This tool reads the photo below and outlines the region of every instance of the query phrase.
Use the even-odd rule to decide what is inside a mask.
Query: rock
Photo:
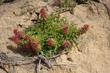
[[[79,4],[83,4],[88,2],[90,0],[77,0],[75,1]]]
[[[2,4],[4,0],[0,0],[0,6]]]
[[[4,3],[8,3],[13,1],[15,0],[0,0],[0,5]]]
[[[92,28],[86,33],[81,36],[80,35],[79,42],[79,47],[78,47],[81,52],[79,52],[77,48],[75,49],[71,49],[74,50],[70,52],[68,56],[67,55],[63,55],[60,57],[59,57],[57,61],[58,63],[64,61],[62,62],[67,62],[67,58],[69,58],[70,62],[73,60],[73,64],[74,63],[78,65],[77,68],[72,67],[70,68],[64,66],[63,69],[59,67],[53,67],[53,69],[46,70],[48,69],[45,68],[41,69],[42,73],[109,73],[110,71],[110,20],[108,19],[108,15],[106,9],[103,4],[98,3],[94,2],[95,3],[91,5],[87,4],[81,4],[76,6],[74,10],[74,15],[72,15],[68,12],[61,14],[64,16],[69,20],[70,20],[80,27],[84,25],[82,24],[88,24],[95,27]],[[11,4],[5,4],[0,6],[0,51],[13,53],[12,50],[7,49],[7,42],[12,45],[13,44],[8,38],[13,35],[12,32],[13,29],[16,28],[17,24],[22,24],[23,26],[27,26],[32,25],[31,21],[30,20],[24,21],[24,17],[25,19],[26,17],[31,19],[30,16],[29,16],[25,14],[19,16],[20,12],[22,12],[27,13],[27,9],[29,9],[29,11],[32,11],[31,8],[27,7],[27,4],[25,8],[20,10],[19,9],[19,7],[23,7],[25,3],[23,2],[28,1],[29,1],[30,4],[32,1],[32,5],[37,6],[38,6],[38,8],[46,5],[47,4],[43,2],[39,2],[42,0],[16,0],[15,3]],[[24,66],[19,66],[15,67],[17,68],[16,72],[19,73],[34,73],[35,66],[26,65]],[[13,13],[14,10],[18,15],[16,17]],[[5,72],[0,69],[0,73],[5,73]],[[110,2],[107,2],[108,7],[110,7],[109,4]],[[51,13],[50,9],[52,9],[51,6],[48,8]],[[2,4],[4,0],[0,0],[1,3],[2,1]],[[17,57],[19,53],[15,52],[17,55]],[[34,18],[33,14],[31,17]],[[19,12],[17,13],[18,10]],[[110,0],[106,0],[108,1]]]
[[[14,1],[15,0],[3,0],[4,3],[6,3]]]

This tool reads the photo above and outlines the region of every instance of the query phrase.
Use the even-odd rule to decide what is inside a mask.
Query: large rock
[[[14,1],[15,0],[0,0],[0,4],[6,3]]]
[[[2,2],[6,3],[14,1],[15,0],[5,0]]]

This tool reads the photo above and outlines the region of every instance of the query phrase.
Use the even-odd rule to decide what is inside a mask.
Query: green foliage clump
[[[73,14],[73,10],[74,8],[77,4],[75,0],[56,0],[52,1],[55,2],[51,5],[54,6],[60,7],[56,10],[56,12],[61,13],[68,11],[72,14]]]
[[[59,15],[55,14],[53,14],[49,16],[45,19],[43,18],[38,20],[41,21],[37,23],[33,26],[29,27],[25,30],[25,33],[39,40],[42,50],[41,49],[40,54],[44,55],[44,56],[48,57],[52,56],[61,52],[61,50],[68,51],[70,49],[71,49],[73,41],[75,43],[76,43],[78,30],[76,26],[74,24],[68,23],[68,21],[64,18],[60,18]]]

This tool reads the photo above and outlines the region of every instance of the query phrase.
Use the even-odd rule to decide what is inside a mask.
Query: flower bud
[[[22,41],[20,40],[18,35],[16,35],[12,37],[12,39],[14,42],[15,43],[18,45],[22,43]]]
[[[62,29],[64,34],[67,34],[69,30],[69,27],[68,26],[64,26],[63,29]]]
[[[24,45],[24,48],[29,50],[31,48],[30,45]]]
[[[83,33],[84,33],[88,31],[90,26],[87,24],[86,24],[79,30]]]
[[[62,45],[63,48],[67,48],[71,47],[72,44],[71,43],[69,40],[65,40]]]
[[[47,41],[47,45],[50,46],[54,46],[56,43],[55,39],[51,38],[50,37]]]
[[[31,45],[32,49],[37,51],[37,52],[41,51],[41,46],[39,42],[37,41],[31,41]]]
[[[16,36],[18,33],[18,29],[14,29],[13,32]]]
[[[40,16],[44,18],[46,17],[46,13],[44,8],[43,7],[40,11]]]
[[[30,39],[31,41],[31,37],[29,35],[25,35],[24,38],[24,39],[29,41]]]

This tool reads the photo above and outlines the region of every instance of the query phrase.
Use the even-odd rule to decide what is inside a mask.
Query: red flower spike
[[[64,26],[63,29],[63,33],[67,34],[69,30],[69,27],[68,26]]]
[[[43,7],[40,11],[40,16],[44,18],[46,17],[46,13],[44,8]]]
[[[85,33],[87,31],[88,31],[90,26],[87,24],[86,24],[80,29]]]
[[[56,42],[53,38],[49,38],[47,41],[47,45],[50,46],[54,46]]]
[[[18,31],[18,34],[16,34],[20,37],[23,37],[24,39],[25,33],[22,31]]]
[[[13,32],[16,36],[18,33],[18,29],[14,29]]]
[[[69,40],[65,40],[62,45],[63,48],[67,48],[71,47],[71,42]]]
[[[87,24],[86,23],[83,27],[83,29],[88,30],[89,29],[89,25]]]
[[[24,48],[26,49],[30,49],[30,45],[25,45]]]
[[[14,42],[14,43],[18,44],[18,45],[22,43],[22,42],[17,35],[16,35],[12,37],[12,39]]]
[[[31,45],[32,49],[37,51],[38,53],[41,49],[41,44],[40,46],[39,42],[34,41],[30,43],[32,44]]]
[[[28,35],[25,35],[24,39],[26,40],[30,40],[32,38]]]
[[[19,36],[17,35],[13,36],[17,39],[19,39]]]
[[[17,30],[19,29],[14,29],[13,31],[15,35],[17,35],[20,39],[20,37],[24,37],[24,32],[22,31]]]
[[[12,37],[13,42],[14,41],[18,39],[18,36],[16,35]]]
[[[18,45],[22,44],[22,41],[21,40],[17,40],[15,43]]]

